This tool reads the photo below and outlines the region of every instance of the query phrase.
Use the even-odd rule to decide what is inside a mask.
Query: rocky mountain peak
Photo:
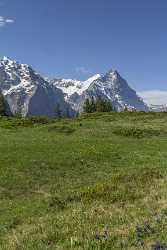
[[[111,102],[115,110],[120,111],[126,106],[130,108],[134,108],[140,110],[147,110],[147,107],[140,97],[138,97],[136,93],[121,76],[116,70],[110,70],[104,75],[97,74],[84,81],[69,79],[57,79],[49,80],[43,77],[27,64],[21,64],[7,57],[0,59],[0,89],[5,97],[5,98],[8,103],[12,113],[14,113],[21,108],[23,116],[30,115],[44,115],[52,117],[54,112],[54,107],[56,103],[60,104],[63,112],[67,109],[71,109],[71,114],[82,111],[82,109],[85,98],[101,96]]]
[[[55,105],[58,103],[62,106],[62,114],[65,112],[66,108],[71,109],[69,104],[65,102],[63,92],[59,89],[54,86],[50,85],[44,78],[27,64],[21,64],[17,62],[6,57],[0,60],[0,90],[3,94],[10,107],[11,112],[14,114],[19,110],[23,116],[32,115],[44,115],[49,117],[53,117]]]

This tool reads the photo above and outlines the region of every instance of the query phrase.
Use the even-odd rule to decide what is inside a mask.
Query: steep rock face
[[[54,116],[54,113],[55,105],[58,103],[62,112],[62,116],[64,114],[65,116],[67,108],[68,110],[72,116],[76,113],[71,109],[71,108],[68,103],[67,104],[64,100],[64,96],[62,93],[62,91],[56,88],[52,88],[52,87],[48,85],[46,88],[41,87],[43,86],[38,86],[34,94],[31,98],[29,102],[27,115],[30,116],[42,116],[44,115],[50,117],[50,118]]]
[[[59,89],[51,85],[42,77],[29,66],[25,64],[20,64],[15,61],[11,60],[5,57],[0,60],[0,88],[10,108],[12,114],[19,112],[24,116],[33,115],[40,115],[44,116],[53,117],[55,105],[59,102],[63,114],[67,108],[70,109],[71,114],[75,114],[74,113],[69,106],[69,104],[65,102],[63,92]]]
[[[147,105],[143,101],[121,76],[120,77],[119,72],[110,70],[106,75],[102,76],[98,74],[84,82],[73,81],[71,80],[66,80],[66,82],[62,82],[62,80],[59,82],[54,82],[54,86],[60,88],[64,92],[66,96],[66,100],[68,101],[72,108],[79,112],[82,111],[84,101],[87,98],[100,96],[107,100],[111,102],[115,110],[119,111],[123,110],[126,105],[129,109],[133,109],[147,111],[148,109]]]
[[[147,111],[148,107],[132,88],[130,88],[127,82],[121,77],[117,71],[110,71],[105,75],[100,75],[98,74],[85,81],[81,81],[69,79],[60,79],[46,80],[29,66],[25,64],[20,64],[5,57],[0,60],[0,90],[4,96],[8,107],[8,113],[15,114],[19,112],[24,116],[42,115],[43,116],[53,117],[55,106],[58,102],[60,106],[63,115],[68,110],[69,115],[73,116],[78,112],[82,111],[85,99],[93,96],[95,97],[100,96],[111,102],[115,110],[119,111],[123,110],[126,106],[130,109],[142,110]]]

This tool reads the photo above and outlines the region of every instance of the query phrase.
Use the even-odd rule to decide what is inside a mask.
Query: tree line
[[[112,103],[104,99],[100,96],[99,96],[96,98],[95,98],[92,96],[91,98],[87,98],[84,103],[83,108],[83,112],[87,113],[102,112],[109,112],[113,111]],[[70,112],[68,107],[65,111],[63,115],[63,112],[62,112],[59,104],[57,103],[54,110],[54,117],[60,119],[64,117],[66,118],[70,118]]]
[[[113,111],[113,108],[111,102],[110,102],[105,99],[104,99],[100,96],[99,96],[96,98],[94,98],[93,96],[89,99],[88,97],[85,101],[83,107],[83,112],[87,113],[102,112],[109,112]]]
[[[109,112],[113,111],[113,108],[111,102],[108,101],[99,96],[96,98],[95,98],[92,96],[91,98],[87,98],[84,103],[83,108],[83,112],[87,113],[102,112]],[[66,107],[65,111],[62,111],[59,103],[56,103],[54,109],[53,114],[54,118],[60,119],[63,118],[70,118],[71,116],[69,107]],[[0,116],[6,116],[6,104],[5,99],[2,93],[0,93]],[[22,116],[21,112],[21,108],[16,112],[15,116],[20,117]]]

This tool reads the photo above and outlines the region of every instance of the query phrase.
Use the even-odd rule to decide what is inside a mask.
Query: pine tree
[[[104,112],[104,108],[105,110],[104,106],[104,102],[101,96],[98,96],[96,99],[96,111],[99,112]]]
[[[61,112],[59,103],[58,102],[55,106],[54,113],[54,118],[59,119],[63,118],[62,117],[62,113]]]
[[[4,116],[5,114],[5,101],[4,97],[2,93],[0,93],[0,116]]]
[[[109,112],[113,111],[112,105],[111,102],[108,101],[104,99],[100,96],[97,97],[95,101],[93,96],[92,96],[90,101],[88,98],[85,101],[84,106],[83,108],[84,112],[88,113],[101,112]]]
[[[91,107],[89,98],[87,98],[84,103],[83,110],[85,113],[91,113]]]
[[[105,101],[105,106],[104,104],[105,108],[103,112],[109,112],[113,111],[112,105],[111,102],[107,101]]]
[[[92,113],[95,112],[96,112],[96,106],[95,101],[93,96],[92,95],[90,102],[90,109]]]
[[[108,101],[103,99],[101,96],[99,96],[96,98],[96,102],[95,104],[97,113],[98,112],[111,112],[113,110],[111,102]]]

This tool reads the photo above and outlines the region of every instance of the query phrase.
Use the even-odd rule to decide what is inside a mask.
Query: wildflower
[[[167,245],[166,247],[165,245],[160,243],[161,242],[156,242],[155,244],[151,245],[152,250],[166,250],[167,249]]]

